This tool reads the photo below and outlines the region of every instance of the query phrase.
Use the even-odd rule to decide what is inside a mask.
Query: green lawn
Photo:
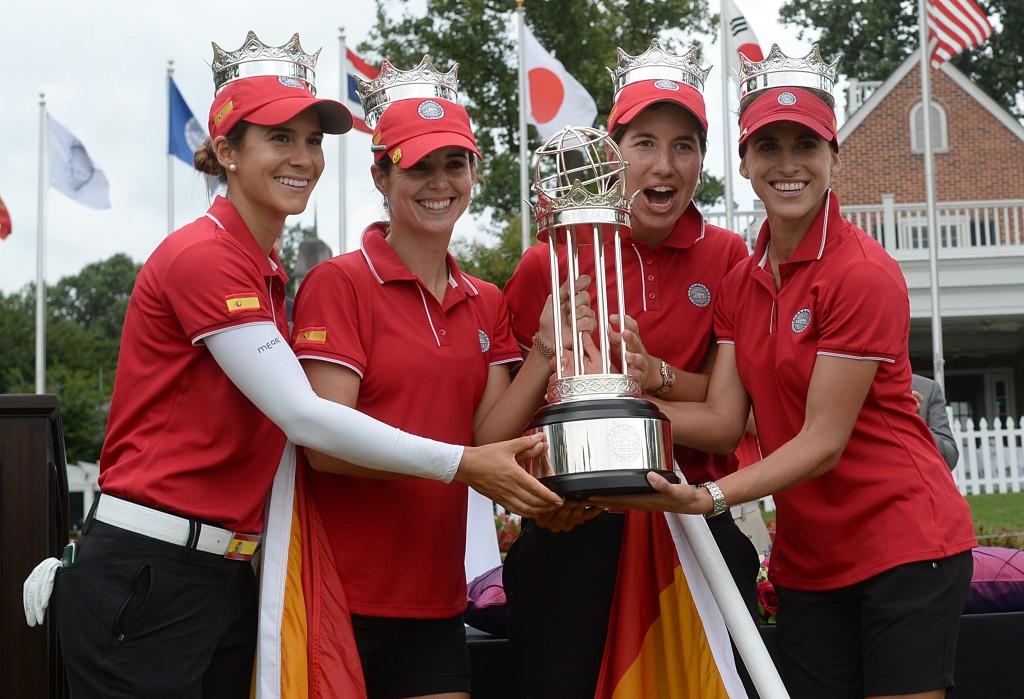
[[[979,539],[979,545],[988,546],[1004,546],[1016,548],[1024,548],[1024,492],[1017,493],[999,493],[988,495],[973,495],[966,498],[971,509],[976,531]]]

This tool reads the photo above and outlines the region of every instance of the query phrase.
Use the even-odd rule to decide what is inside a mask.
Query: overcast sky
[[[367,0],[332,2],[313,0],[222,2],[111,0],[50,0],[36,3],[5,0],[0,22],[0,60],[4,85],[0,116],[6,135],[0,148],[0,194],[13,220],[13,235],[0,242],[0,291],[11,293],[36,280],[40,93],[45,91],[46,111],[79,139],[110,182],[111,209],[93,210],[75,202],[49,187],[46,193],[46,277],[48,284],[121,251],[142,263],[167,233],[167,112],[166,73],[169,59],[174,59],[174,78],[187,103],[204,128],[212,95],[211,40],[231,51],[239,46],[250,28],[267,43],[282,44],[297,30],[307,52],[322,47],[317,73],[319,97],[339,98],[339,25],[345,26],[346,42],[351,48],[368,38],[375,4]],[[346,136],[347,222],[349,241],[381,213],[379,202],[369,177],[369,136],[354,131]],[[320,237],[339,253],[339,136],[328,136],[325,141],[326,169],[304,214],[288,221],[312,224],[316,216]],[[765,51],[775,41],[788,52],[807,52],[809,44],[778,23],[779,0],[734,0],[749,21]],[[720,49],[705,42],[705,60],[715,64],[704,92],[711,129],[707,167],[713,175],[723,175]],[[188,165],[173,161],[175,227],[201,216],[209,206],[202,180]],[[735,176],[736,198],[742,207],[750,207],[753,197],[745,180]],[[456,237],[472,235],[473,223],[467,215],[456,229]],[[623,47],[635,54],[647,47]],[[710,0],[715,13],[719,0]]]

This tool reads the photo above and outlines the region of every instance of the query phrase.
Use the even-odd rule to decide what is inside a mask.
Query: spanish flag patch
[[[233,295],[225,297],[228,313],[234,313],[260,309],[261,306],[259,297],[246,295]]]
[[[324,344],[326,340],[327,329],[324,327],[302,328],[296,336],[296,343],[309,343]]]
[[[221,121],[229,115],[233,110],[233,101],[229,100],[214,116],[214,126],[219,125]]]

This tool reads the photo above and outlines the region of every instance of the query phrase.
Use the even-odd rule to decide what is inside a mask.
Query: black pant
[[[509,607],[509,634],[516,671],[520,679],[522,699],[593,699],[600,670],[617,574],[625,515],[606,513],[566,533],[553,533],[527,520],[504,565],[504,587]],[[756,578],[759,562],[756,550],[729,515],[708,519],[708,524],[753,619],[757,624]]]
[[[250,563],[187,549],[143,536],[99,522],[90,522],[79,540],[77,560],[72,566],[58,569],[51,605],[58,628],[72,698],[247,699],[250,690],[258,620],[256,579]]]

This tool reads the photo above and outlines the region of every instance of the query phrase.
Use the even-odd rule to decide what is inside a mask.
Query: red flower
[[[762,620],[767,623],[774,623],[775,618],[778,608],[778,596],[772,584],[766,581],[757,583],[758,605]]]

